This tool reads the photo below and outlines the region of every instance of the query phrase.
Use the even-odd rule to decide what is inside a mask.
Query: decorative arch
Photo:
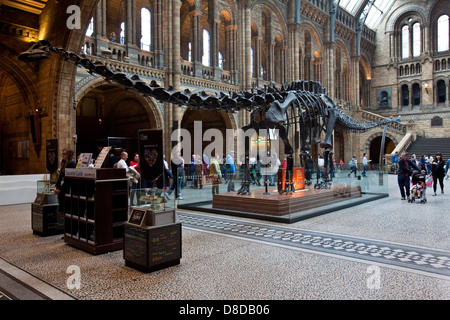
[[[316,41],[319,51],[319,56],[322,57],[323,57],[323,47],[320,36],[319,36],[318,32],[315,27],[307,22],[303,23],[304,31],[307,31],[304,29],[306,29],[311,33],[309,34],[313,35]]]
[[[281,9],[275,4],[266,0],[257,0],[252,4],[251,9],[252,11],[257,5],[262,4],[266,6],[271,9],[271,11],[275,16],[279,22],[282,31],[282,35],[284,39],[286,38],[287,22],[285,15],[283,14]]]
[[[385,28],[385,32],[391,32],[395,31],[395,27],[397,23],[402,16],[409,14],[415,14],[419,15],[424,23],[430,22],[428,13],[430,12],[431,6],[435,4],[416,4],[410,1],[409,3],[402,5],[396,9],[391,13],[386,21]]]
[[[156,124],[156,129],[163,129],[164,125],[164,117],[154,98],[150,97],[145,97],[140,94],[136,94],[134,98],[142,104],[146,111],[148,115],[149,119],[155,118]],[[74,105],[77,106],[82,99],[87,93],[96,88],[102,86],[107,85],[111,85],[111,83],[107,81],[102,77],[97,77],[89,81],[76,92],[74,99]],[[73,113],[75,120],[76,122],[76,113]]]
[[[23,63],[18,60],[10,57],[17,57],[18,53],[5,46],[1,45],[0,47],[0,51],[2,54],[2,64],[0,65],[0,69],[2,69],[7,73],[5,74],[11,75],[11,80],[15,82],[18,88],[21,92],[24,99],[28,106],[39,106],[38,89],[35,84],[37,80],[35,76],[35,73],[32,69],[30,64]]]
[[[375,139],[383,136],[383,132],[381,131],[380,131],[373,134],[367,138],[364,144],[364,152],[369,153],[370,149],[370,146],[373,140]],[[397,138],[391,134],[387,132],[386,135],[386,137],[393,141],[395,145],[399,145],[397,144],[399,143]]]

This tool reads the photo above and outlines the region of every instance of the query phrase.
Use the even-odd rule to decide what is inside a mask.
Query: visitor
[[[202,163],[201,158],[198,154],[196,157],[197,160],[195,164],[195,188],[203,189],[204,180],[203,170],[204,172],[203,161]]]
[[[394,167],[396,171],[398,168],[398,161],[399,161],[398,157],[398,153],[396,150],[395,152],[392,156],[392,164]]]
[[[430,174],[431,172],[431,171],[432,166],[433,158],[429,153],[426,158],[427,166],[427,174]]]
[[[369,170],[368,163],[372,160],[368,160],[366,156],[366,153],[363,153],[362,163],[363,165],[363,169],[364,167],[362,175],[363,177],[367,177],[367,171]]]
[[[73,159],[74,155],[74,151],[63,149],[62,155],[61,166],[59,170],[59,176],[54,189],[54,193],[57,194],[59,203],[59,211],[64,213],[65,199],[65,195],[70,189],[70,184],[64,181],[65,177],[65,170],[68,168],[76,168],[76,164]]]
[[[136,190],[139,189],[140,185],[140,163],[139,154],[135,153],[132,161],[130,161],[130,170],[135,170],[135,173],[131,179],[130,198],[130,204],[133,206],[136,193]]]
[[[440,185],[442,195],[444,192],[444,186],[443,182],[445,175],[445,168],[444,170],[445,163],[443,159],[442,160],[442,155],[441,153],[437,153],[435,158],[433,162],[432,163],[432,167],[431,171],[432,171],[433,182],[433,186],[434,196],[436,196],[437,186],[438,180]]]
[[[354,173],[356,178],[357,174],[357,159],[355,155],[354,154],[352,158],[349,162],[350,172],[348,175],[349,178],[353,172]]]
[[[177,153],[175,157],[172,159],[171,164],[172,171],[173,175],[173,179],[172,184],[167,194],[169,196],[171,195],[174,190],[175,190],[175,198],[178,200],[183,200],[182,196],[181,195],[181,188],[184,178],[184,160],[181,155],[180,153]]]
[[[222,176],[220,168],[219,160],[219,156],[217,153],[211,160],[209,166],[209,172],[210,178],[212,182],[212,195],[219,194],[219,187]]]
[[[323,154],[319,154],[318,159],[318,173],[317,171],[318,178],[321,178],[323,175],[325,161],[322,155]]]
[[[446,163],[445,169],[445,173],[448,174],[449,173],[450,159],[450,158],[449,158]]]
[[[426,155],[422,155],[420,161],[420,169],[426,172],[427,172],[427,162],[425,156]]]
[[[109,41],[114,42],[118,43],[116,42],[118,42],[116,36],[115,32],[113,32],[110,34]]]
[[[398,185],[400,189],[401,196],[401,200],[406,200],[406,198],[410,196],[410,180],[414,170],[420,171],[416,164],[408,158],[407,152],[403,152],[400,161],[399,159],[398,178]]]
[[[227,188],[227,192],[231,192],[235,191],[234,179],[236,171],[236,169],[234,159],[234,155],[235,155],[234,151],[229,151],[231,152],[227,155],[226,162],[226,169],[228,184]]]
[[[271,158],[271,167],[270,182],[270,186],[275,186],[278,180],[278,171],[281,164],[281,163],[276,153],[273,153],[272,157]]]
[[[128,164],[126,162],[128,158],[128,153],[124,151],[121,153],[120,160],[117,162],[116,167],[117,168],[121,168],[126,169],[127,174],[129,170],[128,168]]]

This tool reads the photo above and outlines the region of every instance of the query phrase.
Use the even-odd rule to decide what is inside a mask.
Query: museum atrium
[[[273,300],[448,300],[450,296],[450,212],[447,206],[450,158],[450,7],[445,0],[4,0],[0,2],[0,275],[0,300],[167,300],[174,303],[170,317],[211,311],[210,316],[249,314],[273,315],[285,311]],[[185,300],[202,300],[202,307],[190,309]],[[238,308],[230,300],[240,300]]]

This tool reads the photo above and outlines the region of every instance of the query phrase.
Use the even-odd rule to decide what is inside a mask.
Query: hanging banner
[[[54,174],[57,171],[58,167],[58,140],[56,139],[50,139],[46,141],[46,167],[50,174]]]
[[[163,174],[164,170],[163,157],[163,131],[155,129],[149,129],[145,130],[139,130],[139,151],[140,163],[141,177],[148,180],[154,180]]]

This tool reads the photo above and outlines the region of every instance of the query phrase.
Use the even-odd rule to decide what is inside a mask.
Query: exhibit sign
[[[58,140],[56,139],[48,139],[46,142],[46,169],[50,172],[48,173],[53,174],[57,171],[58,167]]]
[[[112,147],[110,146],[108,147],[104,147],[100,153],[99,154],[95,162],[94,167],[95,168],[101,168],[104,162]]]
[[[138,136],[139,134],[139,155],[141,160],[140,163],[141,177],[148,180],[152,181],[158,178],[164,172],[163,153],[163,131],[155,129],[148,129],[146,130],[140,130]]]
[[[77,168],[88,168],[91,162],[92,158],[92,153],[81,153],[79,156],[77,166]]]
[[[128,221],[128,223],[140,226],[143,226],[143,224],[145,220],[146,214],[146,210],[133,209],[133,210]]]

